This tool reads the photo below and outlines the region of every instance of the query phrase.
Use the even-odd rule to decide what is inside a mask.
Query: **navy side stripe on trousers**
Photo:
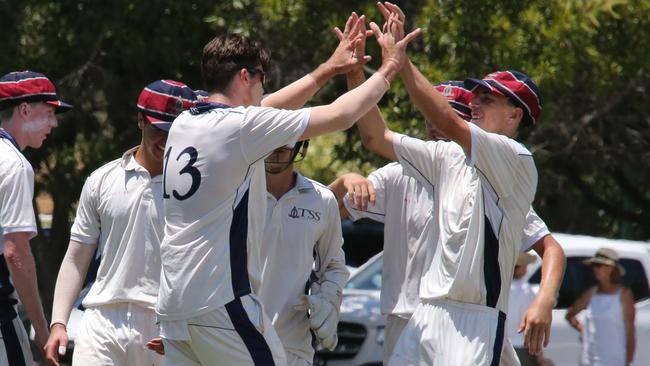
[[[255,366],[273,366],[275,365],[271,351],[263,336],[251,322],[242,304],[241,299],[238,297],[226,304],[225,307],[230,317],[235,329],[242,339],[251,356]]]
[[[25,360],[20,342],[12,319],[10,320],[4,320],[0,321],[0,330],[6,353],[7,354],[8,366],[26,366]]]
[[[492,361],[490,366],[498,366],[500,363],[500,359],[502,351],[503,345],[505,328],[506,314],[500,311],[499,311],[497,328],[495,341],[494,344]]]

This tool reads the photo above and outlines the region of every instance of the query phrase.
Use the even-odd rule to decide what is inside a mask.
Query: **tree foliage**
[[[646,239],[650,238],[650,127],[649,66],[650,2],[643,0],[488,0],[396,2],[407,12],[409,25],[422,27],[425,35],[411,46],[409,53],[415,64],[434,82],[482,75],[495,70],[518,69],[534,77],[543,93],[543,117],[537,127],[521,136],[522,141],[533,151],[539,171],[539,186],[535,207],[553,230],[598,235]],[[50,192],[55,202],[51,236],[33,242],[45,304],[51,304],[51,293],[60,261],[67,246],[70,223],[82,185],[90,172],[140,141],[135,118],[135,101],[142,87],[155,79],[168,78],[180,80],[195,88],[201,87],[199,65],[203,45],[219,32],[238,32],[257,39],[271,50],[274,61],[269,82],[273,90],[301,76],[326,59],[337,43],[330,29],[342,25],[351,10],[366,14],[372,21],[382,21],[372,1],[249,0],[208,1],[58,0],[0,0],[1,33],[0,72],[29,69],[46,73],[56,84],[62,97],[76,106],[68,113],[42,149],[26,151],[38,174],[36,190]],[[341,172],[358,169],[365,173],[385,162],[364,151],[354,128],[344,134],[315,139],[302,169],[325,183]],[[398,80],[380,104],[391,129],[423,137],[423,120],[410,102]],[[327,103],[345,91],[345,81],[340,77],[327,85],[314,99],[313,104]],[[375,59],[367,66],[368,72],[379,65],[380,54],[375,42],[369,41],[368,51]]]

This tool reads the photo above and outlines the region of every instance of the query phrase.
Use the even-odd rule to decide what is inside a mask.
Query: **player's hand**
[[[395,75],[391,71],[400,71],[406,60],[406,49],[407,45],[421,34],[421,29],[417,28],[404,37],[404,16],[401,10],[393,12],[389,11],[382,3],[377,4],[385,18],[385,22],[382,29],[374,22],[370,23],[370,27],[382,49],[382,67],[390,68],[390,72],[386,76],[390,81]],[[394,64],[388,67],[389,62]],[[400,8],[394,6],[395,10]]]
[[[160,336],[149,341],[145,346],[146,348],[155,352],[159,354],[159,355],[163,355],[165,354],[164,345]]]
[[[326,281],[321,284],[315,283],[311,286],[310,296],[302,295],[298,304],[293,307],[297,310],[309,310],[309,315],[310,327],[315,333],[321,345],[326,348],[332,350],[335,348],[338,340],[337,335],[337,327],[339,319],[339,313],[341,298],[341,289],[333,282]]]
[[[361,69],[363,65],[371,60],[371,56],[365,54],[365,41],[368,36],[372,35],[372,32],[366,31],[365,24],[365,16],[359,17],[354,11],[348,19],[345,25],[343,33],[338,27],[334,27],[333,31],[339,40],[339,44],[331,56],[325,63],[333,70],[335,74],[344,74],[354,70]]]
[[[45,343],[43,349],[45,353],[45,358],[48,365],[55,366],[59,366],[59,356],[63,356],[67,353],[68,337],[67,332],[65,326],[59,323],[52,324],[51,331],[49,337]]]
[[[354,173],[350,173],[343,182],[345,188],[346,188],[348,197],[350,201],[356,209],[363,211],[367,210],[369,202],[373,206],[376,201],[375,189],[371,181],[361,175]]]
[[[533,355],[538,355],[542,350],[542,346],[547,347],[550,340],[550,330],[552,319],[552,313],[553,305],[536,298],[531,304],[525,314],[518,328],[519,333],[524,332],[524,347],[528,349],[529,353]]]

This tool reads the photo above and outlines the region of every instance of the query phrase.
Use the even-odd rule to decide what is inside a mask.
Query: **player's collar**
[[[296,183],[295,188],[298,192],[302,193],[310,190],[314,190],[313,184],[306,178],[298,172],[294,172],[296,173]]]
[[[139,145],[126,151],[122,156],[121,160],[121,164],[122,168],[126,171],[133,171],[144,170],[145,168],[140,165],[135,158],[135,153],[140,146]]]
[[[4,129],[0,128],[0,138],[2,138],[6,139],[10,142],[11,142],[20,152],[21,150],[18,144],[14,138],[7,132]]]

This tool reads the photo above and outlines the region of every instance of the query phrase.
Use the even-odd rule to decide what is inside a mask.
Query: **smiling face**
[[[519,108],[513,105],[505,96],[496,94],[483,87],[478,87],[475,93],[475,98],[469,103],[472,111],[471,118],[471,122],[482,128],[484,131],[502,134],[511,137],[515,137],[517,133],[517,129],[523,115],[523,111]]]
[[[148,160],[154,161],[159,164],[162,170],[164,152],[166,141],[168,136],[168,132],[155,127],[151,122],[146,119],[142,113],[138,113],[138,124],[142,132],[142,142],[141,146],[143,151],[147,156]]]
[[[34,148],[40,148],[52,129],[57,127],[58,125],[55,113],[55,107],[49,104],[41,102],[35,103],[24,103],[18,106],[20,112],[23,117],[23,122],[21,127],[25,142],[25,145]]]

